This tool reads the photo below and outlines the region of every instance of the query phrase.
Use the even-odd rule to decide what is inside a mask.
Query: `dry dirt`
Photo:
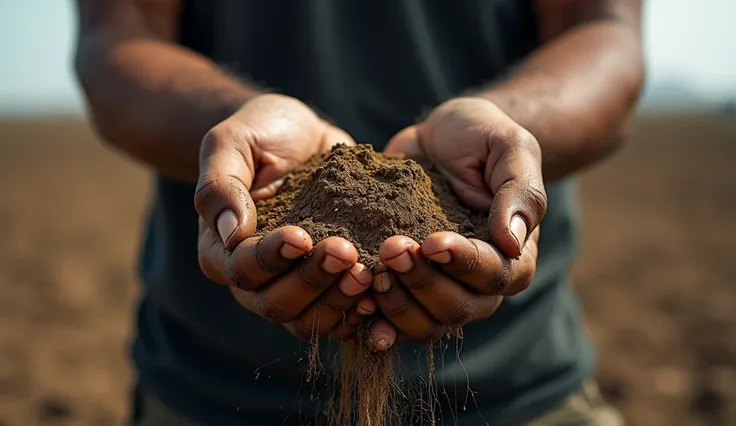
[[[736,424],[736,157],[736,118],[683,116],[639,119],[628,147],[604,164],[586,173],[583,183],[585,235],[574,277],[601,357],[600,380],[608,398],[623,410],[631,425],[720,426]],[[32,426],[36,425],[95,426],[119,425],[124,417],[130,371],[126,359],[132,309],[137,294],[133,268],[149,183],[144,170],[97,143],[82,121],[48,120],[41,122],[0,122],[0,178],[3,184],[0,199],[0,417],[0,426]]]

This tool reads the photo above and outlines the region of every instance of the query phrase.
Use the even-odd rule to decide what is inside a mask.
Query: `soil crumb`
[[[429,164],[421,164],[416,160],[376,153],[370,145],[347,146],[338,144],[329,153],[314,156],[303,166],[286,177],[282,186],[274,197],[257,203],[258,215],[258,234],[263,235],[274,229],[286,225],[295,225],[303,228],[310,234],[315,244],[331,236],[344,237],[358,249],[360,262],[372,269],[379,266],[378,252],[382,243],[391,236],[405,235],[421,243],[429,234],[441,231],[453,231],[465,236],[487,240],[487,214],[473,212],[462,204],[440,172]],[[369,333],[371,320],[369,318],[360,328],[356,339],[341,346],[342,358],[339,409],[331,424],[356,424],[360,426],[380,426],[397,424],[397,414],[389,406],[392,391],[398,390],[394,374],[395,351],[376,352],[370,345]],[[434,371],[433,351],[428,352],[430,370],[427,374],[431,384]]]
[[[443,176],[434,167],[409,159],[374,152],[372,146],[363,144],[357,146],[337,145],[329,153],[315,156],[302,167],[288,175],[276,196],[258,203],[258,234],[264,234],[283,225],[296,225],[306,230],[316,243],[330,236],[342,237],[353,243],[359,253],[359,261],[370,268],[379,265],[378,249],[387,238],[396,235],[408,236],[420,242],[432,233],[440,231],[453,231],[465,236],[487,240],[487,214],[475,213],[463,206]]]

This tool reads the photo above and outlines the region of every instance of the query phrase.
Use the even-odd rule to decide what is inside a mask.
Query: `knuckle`
[[[536,155],[541,155],[541,148],[537,140],[533,135],[533,134],[526,129],[520,126],[516,126],[508,133],[505,139],[509,147],[527,150]]]
[[[545,215],[547,210],[548,200],[546,192],[541,184],[541,183],[532,182],[526,189],[526,197],[533,212],[540,218]]]
[[[280,272],[281,268],[277,265],[272,265],[267,259],[267,255],[264,255],[264,251],[268,251],[264,249],[264,242],[269,240],[267,240],[268,236],[264,238],[261,238],[257,241],[256,246],[255,254],[256,260],[260,268],[267,272],[274,274]]]
[[[212,174],[204,174],[198,181],[194,194],[194,205],[195,209],[199,214],[204,216],[208,210],[207,208],[213,198],[215,203],[230,199],[244,199],[247,194],[247,187],[240,177],[232,175],[223,175],[219,176]]]
[[[434,279],[436,275],[436,272],[434,268],[428,268],[426,273],[415,276],[408,276],[402,277],[402,283],[408,288],[413,290],[417,290],[422,288],[430,284]]]
[[[344,312],[348,310],[351,305],[352,299],[338,294],[331,294],[326,297],[322,303],[328,308],[332,310],[340,312]]]
[[[196,211],[201,215],[204,213],[204,208],[207,204],[207,200],[214,194],[217,189],[217,184],[218,180],[212,176],[205,175],[200,178],[197,184],[194,195],[194,206]]]
[[[493,296],[493,301],[488,306],[482,310],[484,312],[479,312],[474,320],[483,320],[487,319],[492,316],[496,312],[500,305],[504,297],[498,296]]]
[[[482,293],[487,295],[503,293],[511,284],[513,280],[512,273],[508,267],[503,267],[498,273],[489,276],[485,283],[479,290]]]
[[[330,279],[320,278],[319,276],[315,277],[314,268],[308,265],[309,261],[308,261],[299,266],[299,276],[306,286],[316,291],[320,292],[324,290],[329,287],[334,280]]]
[[[517,279],[509,289],[503,293],[507,296],[512,296],[517,294],[525,290],[531,286],[535,272],[536,268],[534,262],[530,262],[531,264]]]
[[[269,322],[282,324],[287,322],[291,320],[291,318],[288,318],[285,313],[276,307],[266,298],[262,296],[257,296],[255,303],[255,311],[257,315]]]
[[[208,150],[217,145],[222,140],[225,133],[223,125],[217,125],[208,130],[204,137],[201,144],[204,151]]]
[[[471,256],[465,256],[462,261],[454,262],[447,268],[448,273],[455,278],[461,278],[465,276],[474,274],[480,264],[480,259],[481,255],[477,243],[471,240],[470,241],[473,247],[473,252]]]
[[[383,311],[386,316],[396,318],[405,315],[411,305],[411,300],[407,298],[404,300],[398,301],[398,303],[390,303],[384,307]]]
[[[467,299],[456,302],[452,307],[444,316],[441,320],[444,325],[462,325],[468,323],[474,318],[476,309],[475,302],[471,299]]]
[[[242,290],[247,291],[251,291],[257,288],[256,284],[245,275],[240,273],[238,269],[234,267],[230,267],[226,269],[226,274],[228,278],[232,281],[235,286]]]
[[[213,127],[206,133],[201,142],[200,149],[200,154],[206,155],[217,149],[223,147],[226,143],[226,141],[231,140],[234,136],[232,128],[226,121]]]
[[[199,259],[199,263],[200,269],[205,277],[209,280],[215,282],[219,284],[227,284],[222,282],[222,278],[219,272],[215,266],[205,259],[200,254]]]

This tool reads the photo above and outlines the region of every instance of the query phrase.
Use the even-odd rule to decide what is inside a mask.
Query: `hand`
[[[375,278],[376,300],[385,317],[404,334],[417,341],[434,340],[442,335],[448,326],[456,326],[488,318],[501,305],[502,297],[516,294],[528,287],[535,273],[539,233],[538,226],[546,211],[547,201],[542,179],[541,150],[534,137],[505,114],[491,101],[480,98],[458,98],[440,105],[422,123],[405,129],[392,139],[386,149],[386,153],[403,153],[410,157],[421,156],[435,164],[449,180],[458,196],[475,210],[488,210],[491,244],[450,232],[440,232],[430,235],[421,243],[404,236],[395,236],[386,240],[380,249],[379,258],[389,270]]]
[[[257,222],[254,201],[274,195],[282,177],[317,153],[326,151],[338,143],[354,143],[348,134],[322,120],[302,102],[286,96],[268,94],[252,99],[233,115],[213,128],[204,138],[200,151],[200,176],[194,199],[199,218],[198,252],[201,269],[208,278],[220,284],[229,285],[237,301],[243,306],[270,321],[283,324],[300,339],[330,332],[337,338],[347,338],[353,333],[359,314],[368,315],[376,311],[375,303],[366,296],[359,304],[355,303],[370,285],[373,276],[365,266],[357,262],[358,254],[354,246],[344,239],[335,237],[326,239],[315,246],[307,232],[297,226],[287,226],[277,229],[262,237],[254,237]]]

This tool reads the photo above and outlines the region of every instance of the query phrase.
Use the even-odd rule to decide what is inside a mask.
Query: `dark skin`
[[[637,0],[538,0],[535,4],[543,46],[526,59],[509,79],[488,87],[471,89],[466,96],[446,101],[419,123],[402,130],[390,143],[386,151],[425,155],[442,169],[463,201],[479,209],[490,209],[491,244],[447,232],[435,233],[420,243],[402,235],[389,238],[378,252],[385,268],[374,276],[357,262],[356,248],[341,238],[331,238],[314,245],[306,231],[296,227],[283,227],[260,239],[253,237],[256,221],[253,201],[272,195],[278,186],[278,179],[313,155],[339,142],[353,142],[346,133],[321,119],[297,99],[263,92],[223,73],[209,59],[176,45],[178,0],[78,0],[81,27],[76,65],[98,131],[108,142],[173,179],[199,182],[194,204],[200,215],[199,258],[204,273],[213,281],[230,286],[239,303],[270,321],[282,323],[299,338],[326,332],[338,338],[351,337],[360,315],[373,315],[378,308],[386,319],[377,322],[372,336],[376,349],[388,349],[400,334],[421,342],[439,337],[449,327],[489,318],[506,297],[524,290],[531,282],[535,270],[540,222],[546,210],[544,183],[568,176],[599,160],[619,146],[623,130],[639,94],[644,76],[640,34],[641,2]],[[376,292],[367,296],[371,284]]]

